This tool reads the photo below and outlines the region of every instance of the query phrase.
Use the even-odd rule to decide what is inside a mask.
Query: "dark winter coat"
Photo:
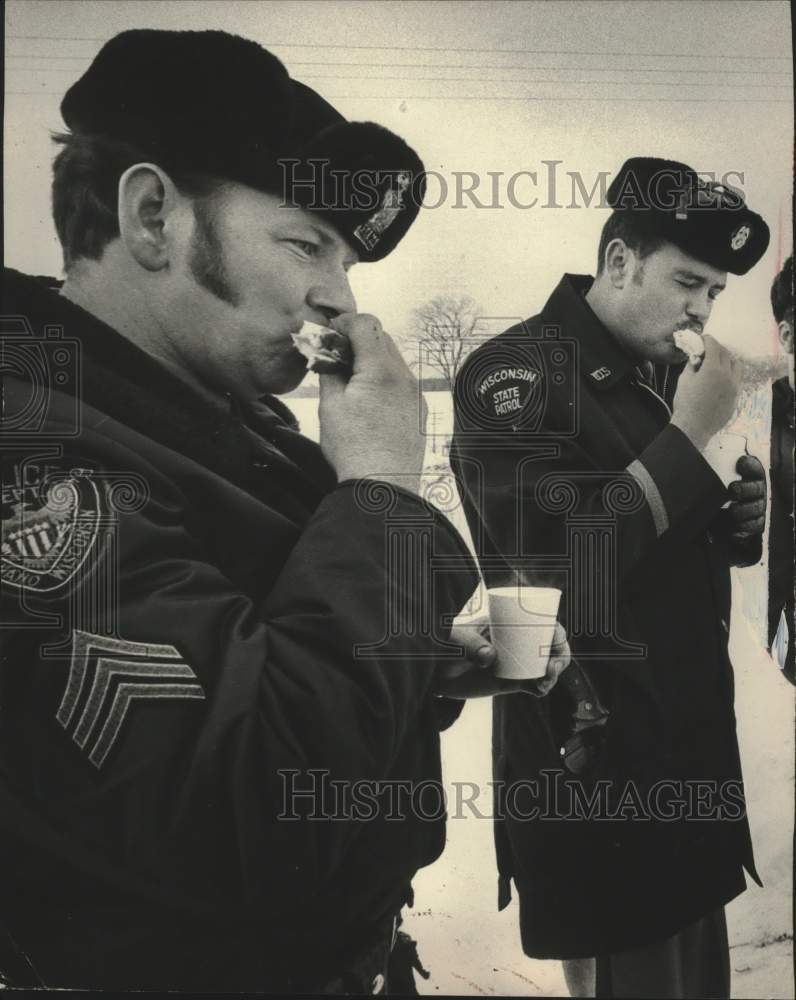
[[[696,448],[669,419],[678,370],[661,368],[645,377],[600,323],[583,298],[591,279],[566,275],[540,313],[479,347],[467,360],[456,382],[456,429],[451,455],[486,583],[497,585],[515,581],[556,586],[564,592],[561,613],[577,662],[587,670],[610,716],[604,728],[592,730],[598,747],[594,763],[576,779],[561,767],[561,748],[572,730],[571,705],[561,682],[545,700],[511,694],[494,700],[494,766],[497,789],[496,837],[502,906],[507,902],[511,878],[519,891],[522,938],[526,954],[538,957],[577,957],[627,949],[664,938],[739,894],[745,887],[743,868],[755,875],[743,800],[733,704],[733,673],[728,654],[731,563],[749,564],[760,560],[760,539],[736,551],[730,547],[724,486]],[[595,795],[602,780],[608,806],[591,814],[572,794]],[[719,791],[709,806],[676,799],[698,796],[699,781]],[[538,788],[516,783],[538,780]]]
[[[412,493],[364,481],[337,482],[319,447],[299,434],[288,408],[272,397],[248,407],[209,403],[120,335],[36,280],[11,272],[6,278],[5,466],[3,485],[3,628],[0,688],[0,919],[45,984],[57,987],[214,992],[320,990],[382,944],[417,869],[438,857],[444,844],[444,814],[431,821],[398,799],[399,818],[386,819],[381,782],[440,782],[440,716],[430,687],[437,660],[422,629],[387,628],[386,615],[395,600],[418,622],[433,601],[438,623],[457,613],[478,582],[471,558],[451,523]],[[392,520],[455,568],[433,573],[433,592],[391,565],[384,535]],[[326,781],[361,790],[358,810],[342,790],[291,799],[287,792],[319,788]]]

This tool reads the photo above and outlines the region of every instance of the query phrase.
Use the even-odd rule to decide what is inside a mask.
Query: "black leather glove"
[[[728,493],[731,503],[728,512],[730,536],[733,541],[741,542],[763,534],[765,526],[766,502],[767,495],[765,471],[760,461],[752,455],[744,454],[739,460],[736,468],[742,479],[731,483],[728,488]]]

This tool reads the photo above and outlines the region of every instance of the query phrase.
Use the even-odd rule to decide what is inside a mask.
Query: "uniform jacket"
[[[769,599],[768,603],[769,645],[773,642],[783,611],[789,618],[790,645],[786,669],[789,679],[794,680],[794,639],[793,635],[794,591],[793,567],[794,561],[793,471],[794,437],[794,393],[786,376],[774,382],[772,389],[772,410],[770,464],[771,488],[771,516],[769,538]]]
[[[502,906],[512,877],[519,892],[523,945],[529,956],[566,958],[623,950],[664,938],[744,890],[743,866],[753,872],[751,845],[743,807],[733,705],[733,676],[727,650],[730,614],[729,563],[749,564],[761,558],[759,541],[733,552],[729,546],[723,484],[687,438],[668,421],[678,371],[664,368],[645,374],[619,347],[583,300],[592,279],[566,274],[540,313],[484,344],[469,357],[457,379],[455,433],[451,457],[486,582],[492,586],[520,580],[559,587],[564,595],[560,613],[578,663],[587,670],[610,716],[599,736],[597,761],[576,781],[561,769],[559,750],[572,729],[571,706],[560,682],[546,700],[517,695],[495,698],[493,750],[496,781],[507,783],[496,795],[496,838]],[[689,807],[673,801],[693,793],[683,783],[729,781],[727,819],[682,820]],[[591,815],[577,804],[573,784],[588,796],[594,793],[601,781],[611,806]],[[537,779],[538,787],[523,792],[517,782]]]
[[[45,983],[51,986],[228,992],[310,990],[341,977],[355,957],[373,947],[405,898],[410,878],[443,850],[445,817],[417,818],[399,797],[391,820],[381,806],[392,782],[440,781],[439,714],[429,690],[438,649],[420,629],[388,628],[385,614],[395,600],[415,622],[431,601],[440,620],[456,614],[478,582],[471,558],[451,524],[414,494],[368,481],[337,483],[318,446],[299,434],[289,409],[272,397],[247,407],[207,402],[130,342],[37,280],[11,272],[6,285],[6,425],[10,441],[3,483],[4,627],[0,671],[0,919]],[[384,530],[392,517],[429,542],[431,552],[454,568],[433,573],[433,593],[390,565]],[[322,788],[325,780],[361,790],[357,813],[342,791],[296,799],[288,793]]]

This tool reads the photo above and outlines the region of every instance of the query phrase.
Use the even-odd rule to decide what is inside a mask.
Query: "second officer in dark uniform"
[[[675,330],[702,333],[728,273],[745,274],[768,246],[768,227],[735,190],[703,182],[683,163],[639,157],[625,163],[607,193],[612,209],[600,241],[597,277],[565,275],[540,312],[479,348],[468,359],[456,382],[456,432],[451,454],[487,585],[513,579],[558,586],[575,661],[549,700],[512,697],[494,699],[494,766],[498,787],[496,832],[502,906],[508,901],[511,878],[519,894],[523,947],[530,957],[595,958],[598,996],[729,996],[729,964],[723,906],[745,889],[744,868],[756,878],[743,802],[733,706],[733,675],[728,653],[731,565],[750,565],[760,560],[765,501],[763,466],[748,454],[737,463],[740,480],[727,487],[707,458],[707,443],[731,419],[739,389],[740,366],[721,345],[706,334],[704,360],[698,369],[674,343]],[[593,965],[565,963],[573,989],[587,988]],[[537,779],[521,796],[516,782]]]

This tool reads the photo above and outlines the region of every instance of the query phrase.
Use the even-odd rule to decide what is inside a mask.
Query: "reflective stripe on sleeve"
[[[658,538],[669,528],[669,520],[663,500],[655,482],[644,465],[637,459],[628,466],[627,470],[639,483],[644,493],[646,501],[652,514],[657,536]]]

